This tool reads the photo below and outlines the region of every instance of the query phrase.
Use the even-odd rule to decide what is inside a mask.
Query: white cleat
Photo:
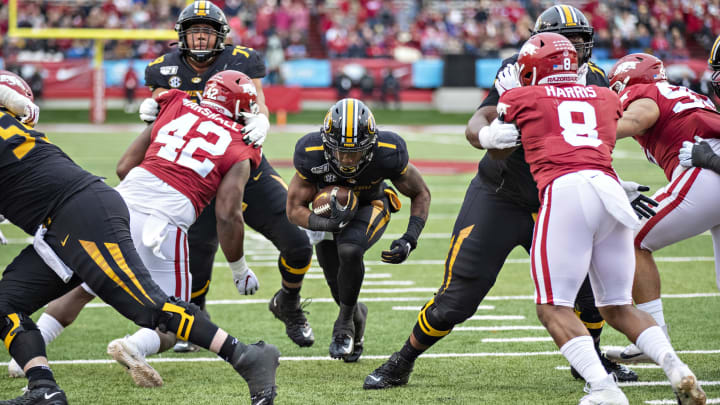
[[[633,344],[631,344],[622,349],[610,349],[605,352],[607,358],[617,363],[631,364],[644,363],[655,363],[652,359],[641,351],[638,347]]]
[[[135,344],[126,338],[116,339],[110,342],[107,347],[107,352],[112,358],[125,367],[135,383],[139,386],[150,388],[163,386],[163,381],[159,373],[146,362],[144,355],[140,353]]]
[[[584,390],[589,394],[580,399],[579,405],[629,405],[628,399],[618,386],[612,374],[610,374],[606,379],[593,385],[587,383]]]
[[[11,378],[24,378],[25,374],[18,364],[15,360],[11,358],[11,360],[8,365],[8,373]]]
[[[705,405],[707,399],[705,393],[699,385],[696,377],[686,364],[682,362],[675,356],[668,352],[663,359],[662,367],[665,372],[678,399],[680,405]]]

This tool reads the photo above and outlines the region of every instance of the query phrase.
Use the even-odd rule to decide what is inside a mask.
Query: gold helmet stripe
[[[563,18],[566,26],[576,26],[577,18],[574,11],[570,6],[565,5],[556,6],[558,10]]]
[[[720,46],[720,36],[718,36],[715,41],[711,49],[710,58],[708,59],[708,63],[711,64],[715,63],[716,60],[717,62],[718,57],[718,53]]]
[[[195,4],[195,14],[199,16],[206,16],[208,10],[207,1],[196,1]]]
[[[354,138],[354,120],[355,122],[354,114],[355,106],[354,99],[346,99],[344,103],[344,119],[346,120],[344,133],[345,139],[345,144],[353,144]]]

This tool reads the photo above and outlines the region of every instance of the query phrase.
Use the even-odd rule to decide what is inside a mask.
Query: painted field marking
[[[658,405],[662,405],[666,404],[670,405],[674,405],[678,404],[677,399],[664,399],[662,400],[654,400],[644,401],[645,404]],[[720,404],[720,398],[708,398],[706,404]]]
[[[481,339],[481,343],[502,343],[523,342],[542,342],[553,341],[552,337],[520,337],[518,338],[485,338]]]
[[[364,276],[365,279],[372,279],[391,278],[393,274],[387,273],[366,273]],[[311,274],[306,274],[304,278],[307,279],[322,279],[324,280],[325,278],[324,274],[317,274],[313,273]],[[364,281],[363,283],[364,285],[368,285],[368,281]]]
[[[526,316],[518,315],[476,315],[470,317],[469,320],[524,320]]]
[[[414,285],[416,281],[408,280],[383,280],[379,281],[363,281],[363,285],[378,286],[384,285],[387,286],[403,286]]]
[[[394,306],[393,305],[392,310],[401,311],[419,311],[420,307],[410,306]],[[479,305],[477,309],[480,310],[494,310],[496,306],[486,305]]]
[[[545,326],[524,325],[520,326],[493,326],[471,327],[456,327],[452,330],[457,331],[499,331],[522,330],[545,330]]]

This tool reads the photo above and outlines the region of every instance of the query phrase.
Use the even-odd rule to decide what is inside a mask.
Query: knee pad
[[[340,262],[351,263],[359,263],[362,261],[364,254],[364,250],[361,246],[354,244],[349,243],[345,243],[338,246],[338,254]]]
[[[20,367],[24,368],[28,361],[39,356],[46,357],[45,344],[41,334],[36,325],[30,317],[20,313],[12,313],[4,316],[0,322],[0,337],[3,341],[10,354],[17,362]],[[11,344],[16,341],[21,342],[21,344],[13,345]],[[21,337],[17,340],[20,335]]]
[[[189,340],[191,330],[196,317],[207,317],[199,307],[194,304],[183,301],[175,297],[169,297],[160,309],[161,313],[158,319],[158,323],[156,327],[162,332],[174,331],[178,338],[185,341]]]
[[[423,308],[418,315],[418,323],[425,334],[438,337],[445,336],[450,332],[454,325],[454,323],[450,322],[443,318],[443,314],[432,298]]]
[[[302,281],[310,267],[312,258],[312,249],[309,245],[304,247],[296,248],[281,252],[281,254],[278,260],[278,266],[280,270],[282,278],[286,281],[292,283],[297,283]]]

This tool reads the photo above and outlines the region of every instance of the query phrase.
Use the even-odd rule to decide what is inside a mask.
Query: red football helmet
[[[524,86],[544,84],[576,84],[578,67],[577,52],[573,44],[561,34],[545,32],[534,35],[526,41],[520,50],[517,64],[519,68],[519,81]]]
[[[4,86],[9,87],[21,95],[33,101],[34,101],[34,96],[31,89],[27,83],[19,76],[9,71],[4,70],[0,70],[0,85]]]
[[[653,83],[667,80],[664,66],[662,61],[655,56],[643,53],[633,53],[625,56],[617,61],[610,71],[608,77],[610,84],[610,88],[617,93],[621,92],[627,87],[635,84],[648,83]]]
[[[240,120],[244,113],[256,114],[259,113],[259,107],[257,103],[257,92],[254,84],[250,78],[243,73],[237,71],[227,70],[215,74],[206,83],[202,97],[201,105],[215,109],[236,121]]]

